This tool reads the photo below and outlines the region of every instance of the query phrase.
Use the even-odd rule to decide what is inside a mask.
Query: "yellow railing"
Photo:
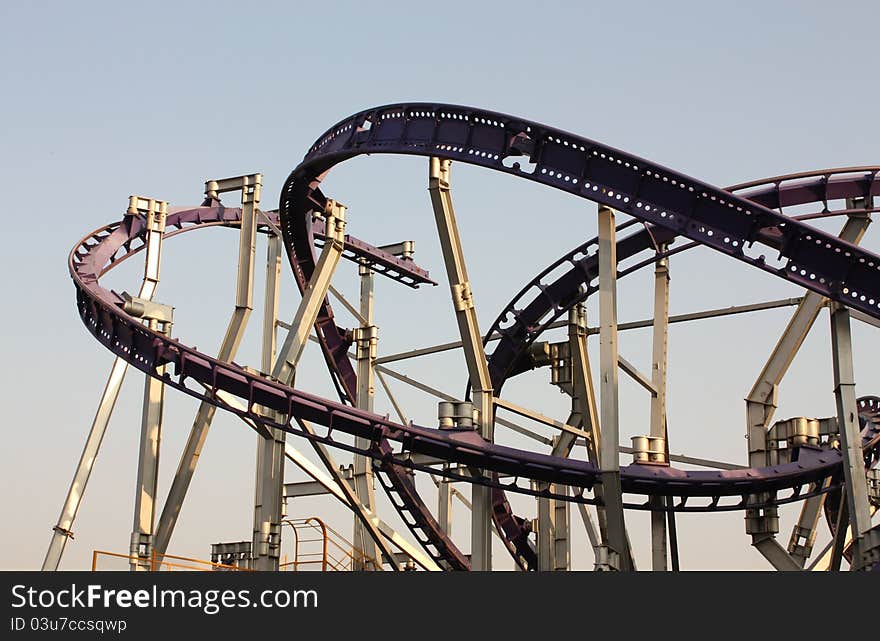
[[[281,564],[280,569],[284,571],[352,571],[357,560],[366,569],[380,569],[379,562],[362,554],[348,540],[318,517],[310,517],[299,519],[286,519],[283,523],[291,527],[294,535],[294,560]]]
[[[352,571],[356,565],[368,570],[382,569],[378,559],[368,557],[354,547],[344,536],[317,517],[286,519],[282,523],[291,527],[294,537],[294,552],[292,561],[280,563],[279,569],[283,571]],[[248,568],[168,554],[161,556],[154,553],[150,558],[129,555],[100,550],[93,550],[92,571],[99,570],[99,561],[115,560],[120,567],[100,569],[130,570],[135,566],[151,571],[254,571]]]
[[[250,571],[249,569],[197,559],[166,554],[160,558],[154,553],[150,559],[100,550],[93,550],[92,571],[98,571],[99,558],[106,557],[125,560],[126,566],[120,569],[130,570],[133,563],[139,565],[150,571]]]

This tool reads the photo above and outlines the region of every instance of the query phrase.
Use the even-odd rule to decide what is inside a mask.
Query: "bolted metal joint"
[[[346,218],[345,218],[347,207],[339,202],[329,198],[326,202],[323,214],[325,222],[325,236],[326,242],[331,243],[340,250],[344,243]]]
[[[215,564],[245,569],[251,569],[254,561],[251,541],[238,541],[240,542],[222,543],[211,544],[211,562]],[[214,571],[228,571],[228,568],[214,567]]]
[[[352,338],[357,347],[357,352],[356,357],[358,360],[365,359],[375,360],[377,353],[378,331],[378,327],[374,325],[361,326],[363,327],[354,328],[351,332]]]
[[[379,246],[378,249],[405,260],[412,260],[414,253],[414,248],[415,242],[411,240],[407,240],[392,244]]]
[[[813,546],[814,532],[809,528],[796,524],[793,529],[789,545],[787,550],[791,555],[806,559],[811,555]]]
[[[553,343],[549,345],[549,352],[551,371],[551,384],[559,386],[568,385],[572,384],[572,364],[570,346],[570,342],[566,341],[565,342]]]
[[[447,159],[442,159],[431,156],[429,164],[429,189],[436,189],[448,191],[450,187],[450,170],[451,160]]]
[[[753,508],[747,509],[745,514],[746,532],[749,535],[776,535],[779,531],[779,525],[778,508],[770,506],[762,508]]]
[[[588,329],[587,323],[586,308],[583,303],[578,303],[569,310],[568,317],[568,323],[570,330],[570,334],[581,335],[585,336]]]
[[[870,469],[866,471],[866,475],[868,494],[869,499],[873,505],[880,507],[880,469]]]
[[[147,220],[149,230],[153,231],[152,223],[154,219],[160,217],[164,220],[164,218],[167,214],[167,209],[168,203],[165,201],[134,195],[129,196],[129,205],[126,211],[126,215],[135,216],[141,214],[145,216]]]
[[[73,540],[75,538],[73,531],[64,528],[57,525],[52,527],[53,531],[58,533],[69,539]]]
[[[861,565],[852,567],[853,569],[866,570],[874,570],[880,567],[880,526],[875,526],[863,535],[860,543],[861,551]]]
[[[438,416],[440,429],[474,429],[474,425],[478,424],[477,413],[472,403],[467,401],[443,401],[438,404]]]
[[[219,200],[219,194],[234,191],[241,190],[242,194],[241,199],[242,204],[259,203],[261,197],[262,177],[261,173],[253,174],[215,180],[209,180],[205,182],[205,195],[207,199]]]

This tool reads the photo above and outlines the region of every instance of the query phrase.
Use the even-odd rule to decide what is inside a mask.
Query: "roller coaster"
[[[310,148],[284,184],[277,211],[260,210],[261,174],[207,181],[201,206],[171,209],[166,202],[132,195],[124,219],[91,232],[74,247],[68,259],[79,313],[88,331],[117,357],[44,561],[43,570],[57,570],[128,365],[146,373],[130,562],[131,570],[150,569],[166,552],[216,409],[235,414],[259,435],[253,538],[237,547],[217,547],[220,562],[260,570],[279,569],[284,502],[298,492],[331,494],[354,513],[352,569],[492,570],[492,536],[499,537],[520,570],[565,570],[571,567],[570,509],[580,513],[597,570],[636,570],[625,514],[633,509],[650,512],[652,570],[679,570],[675,515],[740,510],[753,545],[776,570],[880,570],[880,527],[871,523],[880,502],[880,397],[855,395],[851,319],[880,327],[880,256],[860,247],[880,191],[880,167],[854,167],[789,174],[721,189],[586,138],[505,114],[454,105],[409,103],[364,110],[332,126]],[[669,316],[669,258],[695,247],[708,248],[805,289],[803,297],[716,311],[722,315],[790,305],[796,309],[746,400],[747,465],[735,465],[669,454],[666,418],[667,337],[670,323],[714,315]],[[428,186],[461,342],[379,358],[373,315],[373,278],[379,274],[412,289],[434,281],[414,260],[412,242],[377,247],[345,233],[346,205],[322,192],[322,180],[336,165],[356,156],[381,154],[427,157]],[[481,333],[451,197],[451,168],[454,161],[491,169],[598,203],[598,233],[546,267],[507,304],[485,334]],[[173,309],[154,300],[163,242],[180,233],[221,226],[238,230],[240,239],[234,312],[216,358],[173,336]],[[460,398],[414,383],[439,398],[437,426],[414,425],[391,396],[399,421],[372,411],[376,378],[387,389],[388,361],[461,348],[468,370]],[[836,416],[774,420],[778,385],[824,308],[829,310]],[[618,354],[617,279],[650,267],[654,272],[654,318],[639,325],[653,329],[652,369],[646,376]],[[158,456],[164,396],[168,386],[199,400],[199,408],[161,515],[157,511]],[[551,382],[570,398],[571,412],[561,421],[500,396],[506,382],[535,368],[549,368]],[[256,233],[268,235],[261,367],[242,366],[234,360],[253,306]],[[628,448],[619,446],[619,371],[632,378],[651,395],[650,423]],[[322,398],[296,388],[296,372],[309,339],[319,344],[339,399]],[[105,274],[139,252],[145,253],[144,281],[137,296],[101,286]],[[470,552],[464,552],[450,535],[451,501],[457,483],[471,488]],[[278,321],[278,287],[285,254],[302,297],[292,323]],[[352,305],[333,288],[332,276],[342,258],[358,264],[361,305]],[[411,533],[405,538],[379,517],[374,496],[375,478]],[[505,446],[494,439],[500,425],[534,439],[541,451]],[[788,542],[779,542],[779,508],[796,503],[801,511]],[[510,494],[534,497],[537,517],[514,514]],[[550,439],[499,415],[499,410],[542,424],[555,433]],[[417,488],[416,475],[434,479],[439,498],[437,511]],[[285,459],[297,464],[313,481],[284,485]],[[809,220],[836,217],[844,221],[838,237],[809,224]],[[359,321],[348,329],[336,322],[331,295]],[[598,380],[594,383],[587,338],[599,334]],[[598,327],[587,326],[585,300],[598,298]],[[823,517],[832,538],[824,550],[813,549]],[[309,444],[327,469],[314,464],[294,447],[295,441]],[[352,453],[352,467],[342,469],[333,458],[334,449]],[[241,206],[226,207],[220,195],[240,192]],[[550,330],[567,329],[563,340],[549,341]],[[621,452],[633,455],[632,464],[621,465]],[[584,446],[583,460],[573,456],[575,446]],[[276,344],[277,328],[288,330]]]

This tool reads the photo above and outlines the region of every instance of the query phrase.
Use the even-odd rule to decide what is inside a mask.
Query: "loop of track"
[[[532,176],[501,164],[505,157],[527,152],[537,165],[532,179],[603,202],[678,235],[687,236],[709,246],[878,317],[880,260],[875,255],[758,205],[584,139],[498,114],[436,105],[419,109],[397,106],[368,111],[345,121],[313,148],[288,181],[282,194],[280,222],[298,285],[302,288],[313,268],[311,211],[323,209],[319,180],[332,165],[356,154],[381,152],[444,156],[524,176]],[[301,436],[305,433],[289,421],[295,416],[326,427],[314,440],[373,456],[390,479],[400,480],[408,469],[427,469],[412,462],[410,451],[513,477],[509,483],[492,476],[472,478],[450,471],[439,472],[453,478],[533,495],[556,496],[518,485],[520,480],[533,479],[573,486],[577,494],[567,500],[595,502],[584,493],[598,480],[595,465],[487,443],[472,432],[447,431],[402,424],[283,386],[232,363],[223,363],[151,330],[121,311],[121,297],[99,286],[98,278],[136,248],[144,229],[141,219],[132,217],[88,235],[71,253],[70,266],[76,287],[80,313],[87,327],[107,348],[154,377],[159,364],[173,365],[163,379],[173,387],[227,409],[215,396],[220,389],[245,400],[248,410],[234,412]],[[753,497],[768,496],[771,505],[805,498],[809,484],[834,475],[841,462],[840,452],[805,447],[796,463],[749,470],[695,472],[633,465],[621,468],[625,493],[680,497],[677,511],[704,511],[758,507]],[[344,335],[335,324],[329,302],[324,304],[317,331],[344,398],[351,401],[355,381]],[[234,213],[221,207],[201,207],[169,215],[169,227],[204,224],[233,224]],[[876,170],[858,180],[822,187],[840,197],[872,196],[880,190]],[[755,242],[776,249],[790,262],[778,269],[744,253]],[[371,448],[363,451],[333,438],[336,431],[371,439]],[[424,504],[409,492],[415,486],[399,485],[405,511],[421,511]],[[448,546],[434,551],[450,567],[461,570],[463,557]],[[258,404],[285,414],[289,422],[272,423],[254,411]],[[421,526],[430,540],[422,544],[436,544],[434,526],[426,516]],[[622,188],[627,171],[640,176],[628,191]],[[864,438],[874,441],[879,428],[868,426]],[[706,497],[709,503],[686,505],[693,497]],[[647,505],[629,503],[628,507],[647,509]]]

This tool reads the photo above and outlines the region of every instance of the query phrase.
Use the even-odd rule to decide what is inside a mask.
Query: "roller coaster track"
[[[416,104],[384,107],[359,113],[331,128],[313,147],[288,179],[282,192],[279,222],[297,283],[303,291],[315,267],[313,211],[322,211],[326,200],[318,185],[332,165],[364,152],[441,156],[513,174],[611,206],[651,226],[620,241],[619,261],[654,247],[662,239],[680,235],[880,319],[880,257],[771,209],[795,203],[872,196],[880,192],[877,169],[855,170],[836,179],[804,176],[800,181],[758,186],[744,197],[710,186],[596,142],[505,115],[462,107]],[[219,361],[149,328],[122,311],[122,296],[100,286],[99,277],[138,249],[145,229],[141,218],[131,217],[86,236],[71,253],[70,264],[82,320],[103,345],[149,375],[157,376],[157,367],[171,365],[162,378],[167,384],[261,424],[375,458],[405,520],[444,568],[465,570],[468,561],[445,536],[417,494],[408,473],[416,468],[501,490],[595,504],[597,498],[584,494],[598,482],[597,465],[488,443],[471,430],[441,430],[400,423],[351,407],[357,380],[346,352],[351,340],[334,322],[329,300],[324,303],[315,328],[344,403],[330,401],[282,385],[236,364]],[[695,471],[633,465],[621,469],[625,493],[681,498],[672,508],[678,511],[738,510],[801,500],[817,491],[804,488],[827,477],[834,480],[824,491],[840,488],[841,454],[837,450],[802,447],[796,462],[749,470]],[[489,360],[497,386],[524,365],[519,355],[537,335],[520,310],[511,328],[492,327],[505,336]],[[594,255],[584,254],[572,264],[577,275],[536,299],[557,317],[578,298],[571,293],[595,281]],[[235,225],[236,211],[215,205],[179,211],[169,215],[167,227],[182,230],[207,225]],[[488,471],[482,476],[463,475],[454,468],[437,470],[414,461],[413,452]],[[572,487],[573,497],[520,484],[528,478]],[[498,524],[509,541],[522,534],[522,521],[510,515],[511,521]],[[336,431],[369,439],[371,445],[363,449],[334,438]],[[246,401],[245,410],[233,409],[217,400],[220,390]],[[877,449],[878,424],[867,420],[862,441]],[[258,405],[277,411],[283,417],[277,420],[256,411]],[[303,419],[324,427],[314,434],[298,425]],[[760,251],[777,251],[779,256],[771,265]],[[646,503],[628,503],[630,509],[649,509]],[[531,169],[509,160],[530,160]],[[543,324],[547,311],[533,317]],[[688,499],[708,498],[698,506]]]

